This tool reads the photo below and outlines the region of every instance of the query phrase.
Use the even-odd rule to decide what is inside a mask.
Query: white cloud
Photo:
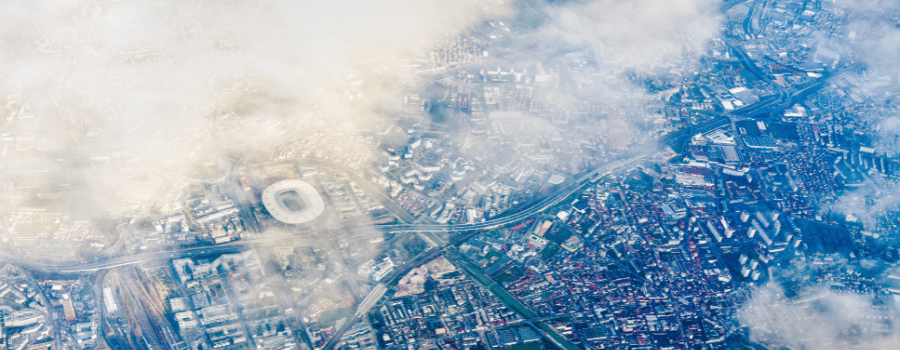
[[[583,3],[577,3],[551,8],[554,25],[558,27],[561,36],[565,39],[590,45],[600,61],[620,67],[645,68],[667,62],[678,62],[686,56],[691,56],[701,51],[708,40],[718,35],[720,17],[717,12],[719,3],[711,0],[699,0],[664,2],[648,0],[624,1],[599,0]]]
[[[0,66],[0,96],[7,96],[0,127],[15,139],[0,158],[3,179],[18,182],[19,170],[40,162],[39,168],[53,168],[54,181],[68,182],[77,187],[68,201],[84,204],[87,197],[96,196],[99,214],[115,204],[111,197],[123,177],[148,170],[173,175],[188,168],[189,164],[218,157],[223,149],[252,147],[286,131],[327,127],[360,130],[376,115],[385,97],[392,97],[414,77],[404,68],[398,68],[399,59],[426,50],[435,37],[464,28],[481,15],[475,2],[399,0],[364,2],[344,0],[320,2],[286,1],[229,1],[170,0],[158,1],[79,0],[39,0],[0,2]],[[131,160],[100,162],[89,160],[120,155]]]
[[[893,180],[875,174],[866,181],[863,186],[848,191],[842,195],[833,203],[822,208],[843,214],[849,219],[860,222],[869,230],[875,230],[879,219],[888,212],[900,210],[900,184]]]
[[[770,285],[753,290],[753,296],[739,311],[738,319],[742,325],[750,328],[750,339],[770,348],[810,349],[895,349],[900,340],[900,333],[893,324],[897,314],[896,309],[889,305],[875,306],[868,296],[852,293],[835,293],[822,286],[806,290],[795,299],[787,300],[776,286]]]

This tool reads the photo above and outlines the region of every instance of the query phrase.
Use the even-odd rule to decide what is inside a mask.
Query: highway
[[[414,225],[404,224],[385,227],[387,231],[394,232],[421,231],[462,232],[439,248],[434,248],[420,255],[392,273],[391,277],[385,280],[387,285],[392,285],[411,268],[432,258],[439,252],[462,268],[480,284],[502,299],[508,305],[544,334],[542,335],[558,348],[568,350],[578,348],[553,328],[538,320],[536,315],[507,291],[497,284],[450,247],[454,244],[463,241],[477,233],[479,229],[488,229],[517,222],[557,204],[576,192],[595,179],[612,172],[633,165],[654,153],[647,149],[636,149],[617,160],[603,165],[571,182],[550,196],[510,214],[496,217],[481,223],[457,225]],[[681,142],[682,137],[691,135],[696,132],[705,132],[729,124],[734,117],[747,116],[761,110],[770,111],[788,108],[810,93],[816,91],[827,83],[833,77],[829,75],[796,88],[791,93],[781,88],[779,98],[761,101],[724,116],[709,120],[701,124],[669,135],[662,142],[670,145],[674,142]],[[344,333],[362,316],[358,313],[353,320],[337,331],[323,349],[330,350],[337,344]],[[744,58],[750,60],[744,53]],[[757,72],[763,77],[762,72]]]
[[[272,236],[236,241],[214,246],[205,246],[136,254],[125,256],[118,256],[92,261],[62,263],[37,259],[26,259],[6,254],[0,254],[0,258],[8,262],[35,270],[61,274],[89,273],[121,266],[136,264],[142,262],[239,252],[257,245],[270,245],[290,238],[282,236]],[[554,194],[516,212],[493,218],[480,223],[449,225],[417,224],[399,224],[378,226],[383,232],[390,233],[442,232],[455,233],[464,233],[469,231],[499,227],[520,221],[560,203],[560,202],[576,192],[598,175],[604,175],[635,164],[653,153],[648,150],[644,150],[628,158],[611,162],[599,167],[571,182],[558,190]],[[308,234],[313,237],[328,235],[325,229],[311,230]],[[357,230],[361,232],[364,228],[349,228],[351,234]],[[451,239],[448,244],[459,240]]]
[[[544,337],[553,343],[557,348],[567,350],[575,350],[579,349],[554,328],[539,320],[539,315],[531,310],[514,296],[488,276],[483,273],[481,269],[473,264],[458,252],[447,248],[444,255],[447,259],[464,270],[478,283],[501,299],[503,303],[510,307],[528,322],[532,324],[543,333]]]
[[[635,165],[656,152],[655,148],[643,147],[627,152],[618,159],[605,164],[569,182],[565,183],[551,195],[513,212],[509,212],[479,223],[443,225],[406,223],[391,225],[382,225],[377,227],[387,233],[417,233],[421,232],[464,233],[469,231],[495,228],[521,221],[558,204],[598,177]],[[126,256],[115,256],[96,261],[62,263],[37,259],[27,259],[7,254],[0,254],[0,259],[24,267],[39,271],[64,274],[88,273],[142,262],[217,254],[242,251],[256,245],[270,244],[286,238],[285,237],[264,237],[237,241],[215,246],[190,248],[137,254]],[[788,108],[809,94],[823,87],[833,78],[841,74],[828,74],[818,79],[795,88],[790,92],[785,92],[781,98],[760,102],[732,112],[727,116],[717,117],[698,125],[665,136],[663,142],[667,144],[678,142],[683,137],[698,132],[704,132],[727,124],[731,118]],[[382,193],[364,178],[345,166],[325,161],[308,161],[313,165],[322,167],[349,175],[365,190],[371,194],[388,208],[398,214],[405,221],[411,221],[409,217],[404,217],[402,208]],[[311,236],[328,234],[323,230],[314,230],[308,233]],[[362,228],[349,228],[351,234]],[[451,238],[445,245],[459,240]]]
[[[562,184],[549,195],[484,221],[470,224],[458,224],[440,225],[415,223],[415,218],[363,176],[343,164],[321,160],[299,159],[288,160],[340,173],[348,177],[403,221],[399,224],[377,226],[382,232],[395,234],[410,233],[452,233],[450,240],[437,242],[435,246],[401,266],[383,280],[383,286],[391,286],[411,269],[443,253],[460,264],[465,264],[464,258],[454,255],[448,248],[473,236],[480,230],[497,228],[520,222],[560,204],[592,182],[606,175],[630,168],[651,157],[658,152],[657,148],[646,146],[630,150],[613,160]],[[127,255],[112,256],[92,261],[60,262],[36,258],[26,258],[0,252],[0,259],[15,265],[32,270],[55,274],[78,274],[91,273],[149,262],[162,262],[174,259],[199,257],[241,252],[256,246],[269,246],[287,240],[301,238],[279,235],[257,237],[213,246],[192,247]],[[665,136],[662,140],[663,144],[673,145],[696,133],[704,132],[727,125],[735,118],[747,117],[763,113],[781,111],[799,102],[808,95],[827,85],[830,80],[840,74],[825,73],[821,78],[790,89],[775,86],[779,93],[756,103]],[[251,213],[246,195],[238,184],[237,175],[234,171],[236,165],[232,164],[226,175],[229,186],[225,189],[238,199],[242,218],[251,228],[259,230],[259,225]],[[766,80],[767,76],[738,46],[726,42],[746,68],[760,79]],[[508,294],[478,270],[464,267],[473,277],[492,291],[503,297]],[[572,346],[551,328],[538,326],[559,347],[568,349]],[[324,348],[329,349],[340,340],[340,336],[365,313],[357,313],[353,319],[345,324]],[[512,303],[511,307],[531,321],[536,318],[525,306]],[[308,237],[326,237],[330,233],[324,229],[307,231]],[[449,76],[468,66],[462,66],[431,78],[436,80]],[[366,300],[366,306],[375,305],[384,291],[378,290],[371,300]],[[544,50],[536,50],[517,55],[532,55],[551,54]],[[476,64],[486,66],[502,58],[493,58]],[[347,228],[350,235],[370,228]],[[517,56],[512,54],[502,60]],[[116,246],[123,244],[121,240]]]
[[[451,239],[421,254],[397,269],[383,281],[387,285],[392,285],[410,270],[447,251],[446,248],[463,241],[478,233],[479,229],[489,229],[521,221],[558,204],[597,178],[621,169],[632,166],[655,153],[655,149],[639,148],[627,153],[616,160],[603,165],[569,182],[549,196],[533,203],[515,212],[478,223],[451,225],[403,224],[378,226],[382,231],[393,233],[446,232],[458,233]],[[8,262],[34,270],[57,274],[77,274],[90,273],[147,262],[241,252],[254,246],[266,244],[270,245],[292,238],[279,235],[231,242],[219,245],[187,248],[114,257],[87,262],[75,263],[56,263],[48,261],[25,259],[1,253],[0,258]],[[568,341],[549,327],[539,323],[538,328],[544,332],[546,337],[562,348],[567,349],[573,348]],[[357,313],[352,320],[344,325],[323,348],[330,349],[334,347],[344,334],[362,315]],[[534,318],[522,304],[517,310],[528,318]],[[325,229],[308,232],[312,236],[328,234]],[[328,168],[335,170],[347,170],[329,164]],[[378,302],[375,300],[368,300],[369,305]],[[318,165],[326,165],[320,161]]]

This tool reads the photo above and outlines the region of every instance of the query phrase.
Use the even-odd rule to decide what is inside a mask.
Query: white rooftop
[[[282,222],[292,224],[298,224],[307,222],[312,220],[319,216],[324,210],[324,203],[319,193],[309,184],[303,181],[297,180],[284,180],[270,186],[263,191],[262,198],[263,205],[269,213],[276,219]],[[291,199],[298,208],[290,208],[287,199],[282,198],[282,194],[287,194],[290,192],[295,192],[295,198]]]

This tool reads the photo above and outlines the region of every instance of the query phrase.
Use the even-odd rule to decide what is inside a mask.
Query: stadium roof
[[[290,224],[298,224],[307,222],[312,220],[319,216],[324,210],[324,203],[322,198],[318,192],[309,184],[303,181],[297,180],[285,180],[276,183],[270,186],[263,191],[262,200],[264,206],[271,216],[282,222]]]

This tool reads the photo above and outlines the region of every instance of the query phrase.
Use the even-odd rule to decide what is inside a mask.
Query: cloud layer
[[[826,208],[844,215],[850,221],[857,221],[863,224],[867,230],[876,230],[879,219],[889,212],[896,212],[900,207],[900,194],[897,190],[900,186],[895,180],[884,178],[876,174],[866,181],[863,186],[851,190],[840,196],[834,203],[830,204]]]
[[[596,1],[570,3],[564,6],[550,7],[551,16],[561,38],[591,46],[599,61],[621,68],[648,68],[652,66],[670,62],[678,62],[686,57],[694,58],[697,53],[702,51],[708,40],[718,35],[720,20],[718,12],[718,2],[710,0],[699,0],[664,2],[649,0],[624,1],[598,0]]]
[[[397,68],[401,58],[424,51],[438,35],[456,32],[478,18],[480,9],[473,2],[392,0],[373,3],[343,0],[323,2],[270,1],[133,1],[41,0],[0,4],[4,19],[0,25],[0,94],[7,96],[1,126],[8,144],[0,159],[4,180],[13,182],[11,190],[23,190],[9,196],[28,199],[34,192],[17,183],[32,170],[50,174],[47,179],[76,186],[73,202],[92,195],[102,208],[115,203],[110,197],[125,177],[149,171],[171,175],[187,168],[191,164],[220,156],[222,149],[246,150],[291,132],[326,127],[360,130],[381,111],[384,100],[400,90],[412,77],[407,68]]]
[[[787,300],[777,287],[769,285],[755,290],[752,298],[741,310],[738,317],[742,325],[750,328],[751,339],[771,348],[812,349],[895,349],[900,340],[900,333],[894,324],[897,313],[890,305],[875,306],[868,297],[853,293],[835,293],[823,287],[807,290],[795,300]]]

